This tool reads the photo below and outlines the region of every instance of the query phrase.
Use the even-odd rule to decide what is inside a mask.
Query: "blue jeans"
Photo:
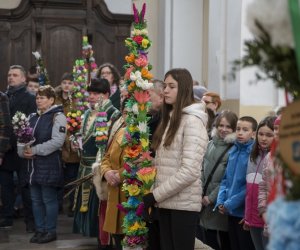
[[[33,184],[30,188],[32,203],[33,212],[35,221],[36,230],[39,232],[46,232],[55,233],[56,231],[58,212],[58,188],[56,187]]]

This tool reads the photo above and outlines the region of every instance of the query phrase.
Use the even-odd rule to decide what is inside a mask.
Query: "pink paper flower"
[[[148,61],[146,56],[141,55],[140,57],[135,60],[135,64],[139,67],[144,67],[148,65]]]
[[[150,96],[148,92],[149,91],[134,91],[134,96],[137,102],[141,104],[143,104],[149,101],[150,100]]]

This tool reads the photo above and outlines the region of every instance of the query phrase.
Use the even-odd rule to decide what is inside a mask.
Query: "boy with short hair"
[[[39,84],[38,78],[33,78],[27,77],[27,91],[34,95],[36,95],[37,92],[40,85]]]
[[[255,132],[257,128],[257,121],[252,117],[248,116],[240,117],[237,123],[236,134],[237,137],[233,147],[230,149],[229,153],[227,166],[225,174],[221,183],[215,208],[218,208],[219,212],[223,214],[228,214],[228,225],[231,248],[233,250],[238,250],[255,249],[251,239],[249,231],[245,231],[241,222],[244,217],[246,189],[246,176],[248,160],[253,146],[255,136]]]

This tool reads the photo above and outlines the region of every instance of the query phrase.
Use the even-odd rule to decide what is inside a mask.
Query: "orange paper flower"
[[[145,109],[145,104],[140,104],[139,106],[139,110],[142,111],[146,110]]]
[[[153,76],[146,68],[142,68],[141,73],[142,77],[149,79],[152,79],[153,77]]]
[[[126,156],[131,158],[135,158],[139,155],[142,150],[142,146],[140,145],[135,145],[131,147],[126,147],[125,150],[125,154]]]
[[[129,92],[133,91],[133,90],[136,86],[135,82],[131,82],[128,86],[127,88]]]
[[[125,57],[125,60],[129,63],[133,63],[135,59],[135,57],[133,53],[129,54],[129,55]]]

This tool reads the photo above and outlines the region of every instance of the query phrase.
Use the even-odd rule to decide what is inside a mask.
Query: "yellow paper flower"
[[[88,37],[87,36],[83,36],[83,42],[87,43],[88,41]]]
[[[129,193],[130,196],[137,196],[140,192],[141,191],[139,187],[137,185],[133,185],[131,184],[126,187],[126,188]]]
[[[136,222],[130,227],[129,228],[129,232],[133,232],[137,231],[141,229],[144,229],[146,227],[146,223],[145,222],[141,222],[141,224],[140,224],[137,222]]]
[[[134,132],[137,131],[137,127],[132,125],[131,124],[128,128],[130,132]]]
[[[141,138],[143,139],[140,139],[142,147],[144,148],[148,147],[149,143],[149,140],[147,139]]]
[[[125,39],[125,44],[130,47],[132,44],[130,41],[126,40]]]
[[[154,179],[156,175],[156,168],[154,167],[144,167],[146,168],[141,168],[137,173],[138,178],[142,181],[147,184],[149,183],[153,183]]]
[[[142,46],[143,48],[147,48],[149,43],[149,40],[144,38],[142,41]]]

